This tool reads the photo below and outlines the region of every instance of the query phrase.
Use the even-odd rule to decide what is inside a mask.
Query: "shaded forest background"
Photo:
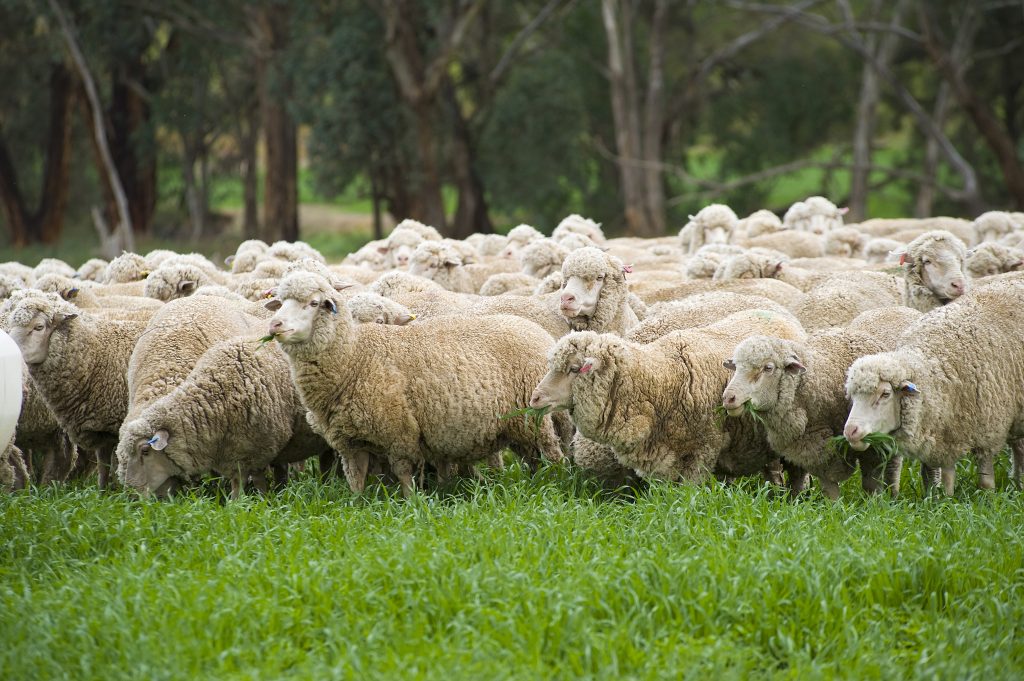
[[[675,0],[325,0],[300,4],[261,0],[0,0],[0,227],[7,245],[38,254],[115,251],[133,241],[208,246],[219,239],[319,237],[323,249],[345,251],[381,232],[393,218],[416,217],[455,237],[528,223],[548,232],[565,214],[578,212],[602,221],[609,232],[647,236],[675,232],[701,205],[728,202],[740,215],[765,207],[781,212],[793,201],[819,192],[852,209],[847,221],[880,216],[975,215],[989,208],[1024,209],[1024,91],[1024,5],[1018,0],[806,0],[782,2]],[[315,230],[302,203],[365,217],[364,228]]]

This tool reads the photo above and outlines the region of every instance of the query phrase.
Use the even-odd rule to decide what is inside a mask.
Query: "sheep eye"
[[[763,367],[762,372],[766,374],[769,374],[773,372],[775,367],[773,365],[769,364]]]
[[[601,274],[597,276],[597,280],[599,281],[603,281],[604,280],[606,275],[605,274]]]
[[[931,260],[929,259],[923,259],[922,262],[923,265],[927,265],[931,264]]]
[[[44,325],[42,324],[37,324],[34,328],[35,331],[41,331],[44,329]]]
[[[580,367],[571,367],[569,370],[570,373],[578,374],[580,370]]]
[[[384,322],[385,321],[381,318],[377,318],[375,321],[375,323],[379,324],[383,324]]]
[[[881,394],[881,398],[884,399],[891,397],[892,393],[888,390],[884,390]]]

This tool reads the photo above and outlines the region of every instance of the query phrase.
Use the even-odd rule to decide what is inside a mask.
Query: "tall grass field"
[[[323,485],[308,471],[277,494],[226,503],[215,495],[187,495],[168,502],[144,501],[87,487],[36,489],[0,498],[0,679],[87,679],[783,679],[1021,679],[1024,671],[1024,500],[1008,486],[1004,459],[996,493],[975,492],[971,469],[964,464],[955,497],[925,496],[908,464],[902,498],[865,497],[852,479],[834,504],[813,493],[795,502],[753,479],[734,485],[653,484],[647,490],[606,492],[563,465],[546,466],[533,475],[518,466],[402,500],[394,489],[375,486],[357,498],[339,481]]]

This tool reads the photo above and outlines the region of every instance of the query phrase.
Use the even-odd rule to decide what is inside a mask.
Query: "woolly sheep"
[[[407,218],[398,223],[392,231],[392,234],[399,231],[406,230],[412,231],[419,235],[423,240],[430,241],[442,241],[442,235],[433,227],[413,219]]]
[[[473,234],[466,238],[467,242],[474,246],[481,257],[485,257],[497,256],[505,246],[507,240],[505,236],[498,234]]]
[[[864,311],[851,320],[845,327],[851,331],[862,332],[872,336],[886,345],[888,350],[895,346],[896,341],[904,331],[922,315],[920,311],[901,305],[893,305],[880,307]]]
[[[774,279],[756,279],[752,280],[732,280],[720,281],[696,280],[669,286],[643,286],[639,284],[631,287],[642,300],[649,305],[656,303],[682,299],[695,294],[713,291],[726,291],[764,296],[780,304],[788,306],[802,299],[805,294],[794,286]]]
[[[105,260],[97,258],[91,258],[81,265],[77,271],[75,277],[83,280],[99,282],[104,275],[109,262]]]
[[[563,283],[558,299],[559,311],[574,331],[587,330],[624,334],[640,322],[628,301],[629,288],[625,278],[626,272],[621,261],[597,248],[578,249],[569,254],[562,266]]]
[[[746,475],[763,471],[768,458],[764,440],[750,424],[732,421],[723,432],[716,426],[713,410],[729,378],[721,363],[721,352],[730,352],[740,340],[768,328],[785,337],[802,337],[803,331],[794,324],[786,334],[774,320],[771,311],[742,311],[706,327],[673,332],[649,344],[632,343],[613,334],[599,334],[589,331],[570,333],[555,344],[548,357],[548,372],[534,390],[529,406],[539,408],[567,409],[582,437],[611,448],[619,463],[646,478],[701,480],[714,471],[729,475]]]
[[[824,248],[824,255],[847,258],[851,258],[859,256],[867,242],[868,237],[858,230],[851,227],[839,227],[829,230],[826,234]]]
[[[151,298],[165,302],[192,295],[200,286],[223,285],[229,282],[225,274],[214,273],[190,263],[172,261],[156,268],[145,280],[144,293],[146,297]]]
[[[839,208],[828,199],[820,196],[813,196],[801,201],[797,201],[788,209],[783,218],[783,223],[787,228],[823,236],[833,230],[843,226],[843,216],[849,210],[845,208]]]
[[[76,272],[74,268],[69,265],[62,260],[54,258],[43,258],[33,270],[33,274],[32,279],[33,281],[47,274],[56,274],[70,278],[75,276]]]
[[[743,279],[777,278],[788,258],[783,254],[758,249],[744,252],[730,256],[722,260],[716,269],[712,278],[716,281]]]
[[[902,243],[888,238],[873,238],[866,243],[863,250],[863,256],[868,263],[872,263],[879,264],[887,262],[890,258],[890,253],[899,249],[906,245]]]
[[[923,234],[905,247],[897,250],[891,255],[898,256],[904,275],[903,304],[923,312],[942,306],[958,298],[968,290],[968,280],[964,273],[967,251],[963,241],[947,231],[937,230]]]
[[[148,269],[151,271],[170,259],[181,257],[176,252],[166,249],[156,249],[148,252],[144,257]]]
[[[606,239],[600,224],[576,214],[571,214],[563,219],[552,232],[552,238],[559,242],[573,234],[584,237],[597,246],[602,247],[606,245]]]
[[[479,294],[483,296],[495,296],[507,293],[514,294],[530,295],[539,282],[537,278],[521,272],[501,273],[490,276],[480,288]]]
[[[741,417],[748,402],[757,412],[772,451],[818,478],[824,495],[835,500],[840,494],[839,484],[851,476],[859,463],[862,473],[862,486],[869,494],[879,491],[887,463],[873,449],[866,450],[848,459],[837,448],[829,446],[829,439],[842,432],[849,408],[843,389],[847,369],[857,358],[882,351],[884,346],[869,335],[841,329],[813,333],[806,341],[792,341],[764,335],[750,337],[739,343],[723,365],[733,374],[722,396],[722,404],[730,417]],[[801,491],[798,484],[791,489],[795,493]]]
[[[11,305],[4,323],[21,350],[35,385],[61,427],[79,448],[95,452],[99,464],[99,487],[104,490],[108,483],[112,455],[117,441],[117,434],[126,413],[128,401],[126,374],[130,354],[146,326],[144,322],[102,319],[81,310],[54,293],[28,292]]]
[[[719,320],[729,315],[743,310],[756,309],[766,310],[796,322],[784,307],[766,297],[721,291],[715,291],[691,296],[679,301],[659,303],[650,308],[648,317],[626,334],[626,339],[640,343],[649,343],[673,331],[702,326]]]
[[[973,279],[1024,269],[1024,249],[1013,248],[993,242],[985,242],[967,251],[966,266],[968,275]]]
[[[865,449],[864,437],[871,433],[892,434],[904,455],[921,461],[926,482],[932,481],[929,469],[941,468],[944,492],[952,494],[955,478],[955,463],[969,450],[978,464],[980,488],[994,488],[993,458],[1010,441],[1013,446],[1013,480],[1020,485],[1024,453],[1024,345],[1024,280],[1010,280],[984,286],[962,297],[960,301],[923,315],[903,333],[898,349],[860,358],[850,367],[845,387],[852,406],[843,432],[853,449]]]
[[[125,252],[111,260],[108,264],[101,283],[112,284],[121,284],[141,281],[148,276],[149,269],[143,256],[133,253]]]
[[[452,248],[461,258],[464,265],[478,264],[481,260],[479,255],[473,246],[462,240],[447,238],[441,240],[442,242]]]
[[[33,268],[17,262],[9,261],[0,264],[0,274],[17,279],[25,286],[31,284],[34,278],[33,272]]]
[[[836,276],[810,290],[803,298],[789,306],[790,311],[797,317],[806,330],[813,331],[844,326],[861,313],[867,310],[893,305],[899,303],[899,298],[894,289],[894,284],[886,279],[886,274],[879,277],[870,277],[868,272],[856,272],[846,276]]]
[[[395,301],[375,293],[363,292],[351,297],[345,301],[346,306],[354,321],[358,323],[372,323],[398,325],[405,325],[416,319],[417,315],[413,314],[409,309]]]
[[[413,293],[435,292],[446,291],[443,287],[431,280],[404,272],[390,272],[382,275],[369,287],[370,291],[386,297],[392,298],[398,295]]]
[[[25,289],[27,286],[26,282],[20,278],[11,275],[0,273],[0,299],[8,299],[14,291]]]
[[[873,237],[882,237],[891,238],[898,233],[913,230],[919,230],[923,232],[939,230],[949,231],[967,245],[977,244],[977,234],[972,223],[963,219],[941,216],[921,219],[908,218],[890,219],[875,219],[864,221],[856,226],[859,230]]]
[[[730,241],[738,223],[738,217],[731,208],[723,204],[711,204],[702,208],[696,215],[690,216],[690,220],[680,232],[680,244],[685,253],[694,254],[705,244],[724,244]]]
[[[729,257],[743,253],[744,248],[725,244],[713,244],[703,246],[687,259],[685,263],[684,272],[689,279],[711,279],[721,263]]]
[[[411,229],[396,229],[384,240],[383,245],[378,248],[378,252],[384,255],[384,264],[386,268],[406,268],[415,249],[425,241],[417,232]],[[441,244],[441,240],[432,243]]]
[[[557,242],[550,239],[535,240],[524,247],[518,252],[518,257],[523,273],[541,280],[556,271],[560,271],[563,262],[570,252]]]
[[[825,246],[825,237],[812,232],[788,229],[783,231],[760,235],[746,240],[743,244],[749,248],[757,247],[779,251],[792,258],[819,257],[824,256]]]
[[[96,293],[101,287],[85,281],[69,278],[54,274],[48,274],[36,281],[35,288],[44,292],[53,292],[82,309],[100,312],[109,318],[120,316],[131,319],[149,319],[146,315],[138,313],[146,310],[153,311],[161,307],[162,303],[153,299],[128,296],[101,296]]]
[[[252,271],[263,257],[270,246],[261,240],[255,239],[250,239],[240,243],[233,255],[229,256],[225,259],[225,264],[231,268],[231,272],[235,274],[240,274]]]
[[[413,491],[413,470],[424,462],[440,464],[474,463],[511,444],[534,461],[542,454],[557,461],[562,457],[550,417],[546,417],[536,435],[522,419],[498,419],[527,402],[530,388],[544,373],[543,356],[553,341],[542,329],[513,317],[450,318],[420,321],[409,326],[355,325],[348,315],[337,314],[339,299],[327,280],[312,273],[290,273],[278,287],[277,297],[267,305],[277,309],[269,327],[289,359],[292,376],[313,427],[342,456],[353,491],[361,491],[368,453],[385,454],[406,495]],[[443,335],[445,342],[439,346],[435,340]]]
[[[747,239],[751,239],[766,234],[777,232],[786,229],[781,220],[775,213],[769,210],[761,209],[753,213],[740,221],[737,226],[736,234]]]
[[[520,224],[510,230],[507,235],[505,245],[500,251],[498,255],[505,258],[511,258],[516,257],[521,250],[533,242],[541,240],[545,238],[543,234],[530,225],[524,224]]]
[[[442,289],[437,291],[428,291],[416,293],[395,293],[386,295],[406,307],[422,319],[450,316],[473,318],[488,315],[511,315],[531,321],[547,331],[552,338],[559,338],[570,330],[567,321],[554,310],[549,302],[534,297],[512,296],[480,296],[454,293]]]
[[[600,244],[583,234],[571,232],[567,232],[554,237],[553,235],[552,239],[566,250],[570,252],[580,249],[589,247],[602,248]]]
[[[300,241],[290,242],[281,240],[270,245],[266,252],[266,257],[289,261],[294,261],[309,257],[322,263],[326,263],[326,261],[321,253],[307,243]]]
[[[265,347],[247,338],[219,342],[205,352],[185,379],[168,394],[152,403],[122,428],[117,452],[119,476],[129,487],[161,497],[173,491],[181,479],[213,471],[230,478],[233,498],[238,498],[248,477],[252,474],[262,492],[266,490],[262,471],[269,465],[275,465],[275,476],[281,481],[286,464],[325,453],[327,444],[312,433],[290,376],[288,361],[276,346]]]
[[[502,272],[515,272],[518,268],[513,260],[496,260],[491,262],[472,265],[464,265],[461,258],[451,247],[441,242],[422,242],[414,251],[410,260],[409,273],[432,280],[448,290],[465,293],[476,293],[489,276]]]

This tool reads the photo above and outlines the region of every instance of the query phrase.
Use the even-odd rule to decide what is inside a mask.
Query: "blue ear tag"
[[[151,445],[155,444],[158,440],[158,436],[154,435],[154,436],[150,438],[147,442],[147,444]]]
[[[907,382],[905,388],[908,392],[912,393],[916,393],[919,391],[918,390],[915,384],[910,382]]]

